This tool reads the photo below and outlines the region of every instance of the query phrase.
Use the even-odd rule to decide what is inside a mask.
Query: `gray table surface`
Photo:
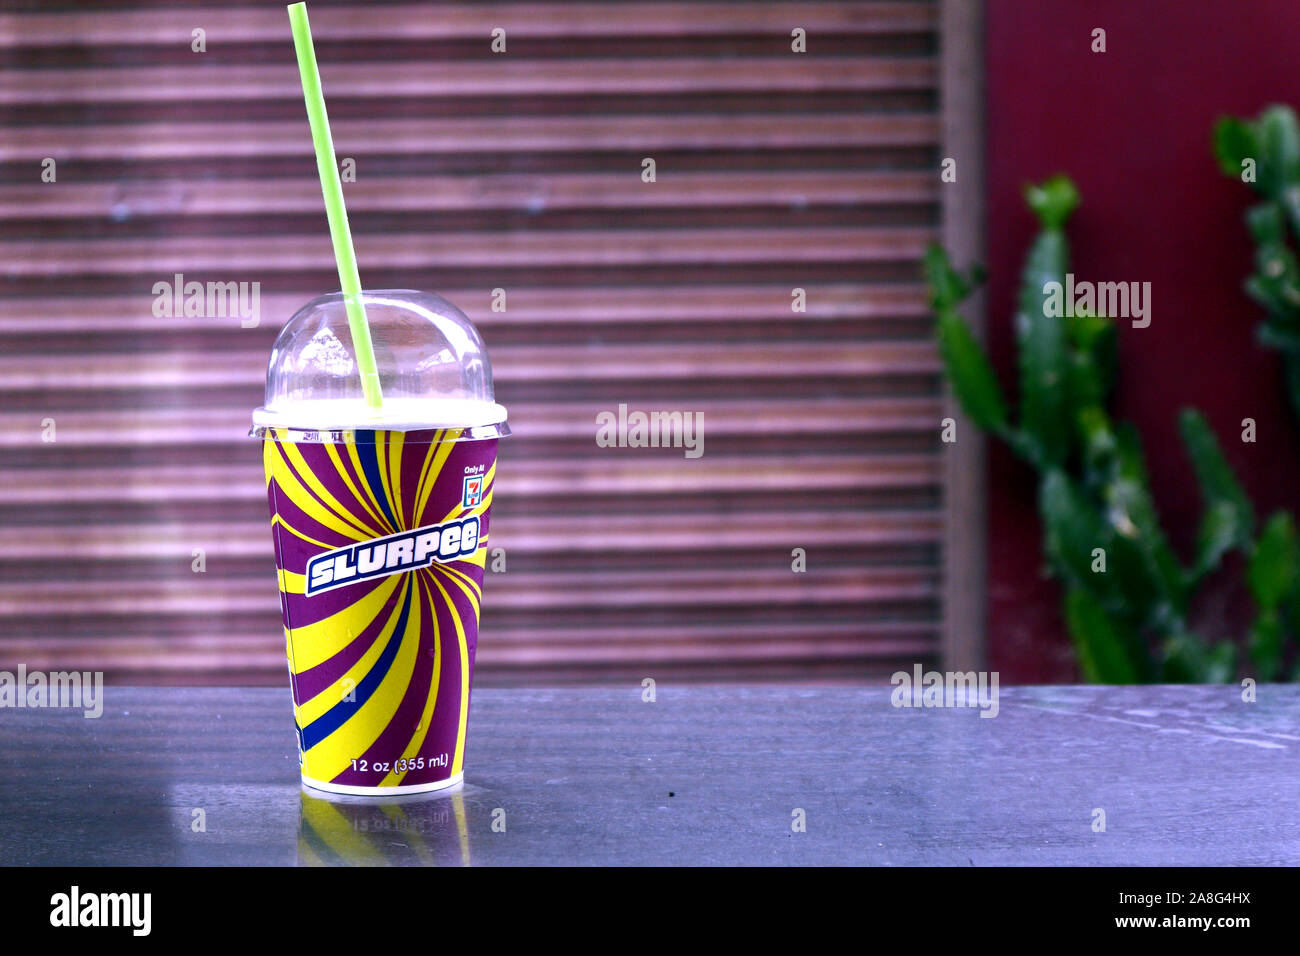
[[[659,685],[656,702],[642,702],[640,685],[617,689],[477,690],[472,703],[464,788],[452,794],[388,804],[327,802],[300,790],[287,689],[105,688],[105,713],[95,720],[70,710],[0,709],[0,862],[10,865],[581,864],[673,864],[1204,865],[1300,863],[1300,687],[1261,685],[1256,702],[1242,702],[1240,687],[1003,687],[998,716],[982,719],[976,709],[896,709],[887,689]],[[807,823],[803,833],[791,827],[800,810]]]

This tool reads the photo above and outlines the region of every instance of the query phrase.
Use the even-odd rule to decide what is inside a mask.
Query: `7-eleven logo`
[[[466,476],[463,483],[462,505],[465,509],[479,506],[482,501],[484,476],[480,475]]]

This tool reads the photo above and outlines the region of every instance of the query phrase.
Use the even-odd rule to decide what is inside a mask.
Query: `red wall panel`
[[[1155,492],[1170,536],[1185,556],[1193,540],[1201,504],[1177,432],[1177,411],[1188,404],[1204,410],[1262,516],[1281,506],[1300,512],[1300,426],[1287,410],[1278,359],[1254,340],[1260,313],[1240,289],[1253,253],[1241,216],[1251,199],[1246,187],[1225,178],[1214,163],[1210,139],[1213,123],[1221,113],[1254,114],[1270,102],[1300,103],[1300,4],[1279,0],[1226,3],[1210,0],[1035,3],[990,0],[987,15],[989,339],[997,366],[1008,382],[1014,371],[1012,310],[1020,265],[1035,228],[1021,196],[1022,185],[1060,171],[1073,176],[1084,198],[1070,228],[1076,277],[1096,281],[1151,281],[1153,306],[1149,329],[1120,328],[1120,372],[1114,412],[1136,423],[1143,434]],[[989,616],[990,661],[1009,681],[1067,680],[1077,675],[1059,611],[1060,591],[1042,576],[1041,530],[1035,513],[1035,473],[998,447],[990,457]],[[1216,637],[1244,632],[1250,608],[1232,568],[1206,593],[1198,614],[1203,632]],[[1258,443],[1242,444],[1240,422],[1247,416],[1258,421]],[[1107,52],[1090,51],[1093,29],[1106,29]]]

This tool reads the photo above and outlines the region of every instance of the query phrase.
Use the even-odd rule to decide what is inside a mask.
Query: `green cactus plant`
[[[957,309],[983,279],[981,271],[957,272],[940,245],[929,248],[925,263],[941,356],[955,396],[973,424],[999,438],[1039,473],[1038,506],[1044,529],[1044,551],[1052,571],[1065,587],[1065,618],[1083,675],[1092,682],[1226,682],[1237,672],[1240,654],[1235,641],[1210,642],[1196,632],[1189,615],[1196,591],[1234,549],[1243,553],[1248,564],[1247,582],[1259,612],[1246,646],[1255,677],[1279,679],[1295,649],[1300,558],[1293,518],[1283,511],[1272,516],[1256,540],[1254,507],[1236,479],[1204,417],[1192,409],[1181,412],[1181,435],[1205,504],[1194,557],[1186,566],[1166,539],[1150,489],[1139,436],[1133,425],[1113,422],[1107,409],[1117,361],[1115,325],[1102,315],[1053,316],[1044,306],[1047,282],[1065,283],[1070,254],[1064,227],[1080,199],[1072,181],[1060,175],[1026,190],[1026,200],[1042,226],[1026,258],[1015,319],[1020,413],[1014,422],[994,369]]]
[[[1290,244],[1300,236],[1300,128],[1295,113],[1285,105],[1272,105],[1253,120],[1223,116],[1216,122],[1213,138],[1215,154],[1225,175],[1248,184],[1263,200],[1248,210],[1245,218],[1256,247],[1254,272],[1245,282],[1246,293],[1262,307],[1266,316],[1257,329],[1260,342],[1281,353],[1288,395],[1294,412],[1300,416],[1300,266]]]

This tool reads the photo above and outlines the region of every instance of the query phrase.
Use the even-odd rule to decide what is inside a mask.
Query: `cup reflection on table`
[[[366,866],[370,865],[463,866],[471,864],[468,826],[463,794],[459,788],[449,793],[419,794],[379,801],[374,798],[342,798],[332,794],[328,799],[302,788],[298,837],[298,866]]]

